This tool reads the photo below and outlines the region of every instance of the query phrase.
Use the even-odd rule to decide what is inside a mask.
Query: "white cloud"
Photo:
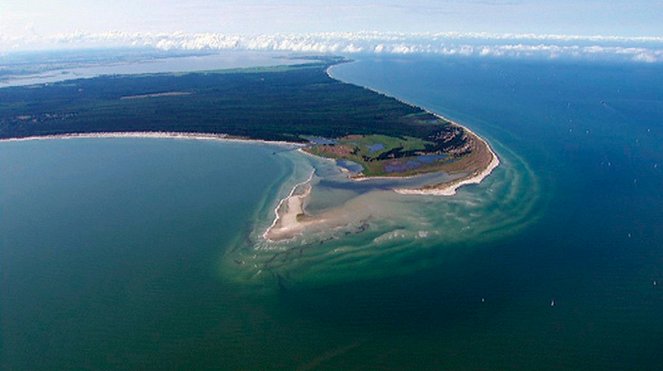
[[[334,53],[353,54],[357,53],[410,54],[418,53],[486,57],[506,57],[604,59],[653,63],[663,62],[663,37],[635,37],[556,35],[466,33],[386,33],[370,32],[346,33],[281,34],[250,36],[242,36],[217,33],[133,33],[121,32],[87,33],[78,32],[47,37],[32,36],[21,38],[0,37],[0,50],[5,52],[13,50],[105,47],[148,47],[166,50],[240,50],[285,51],[311,53]]]
[[[661,60],[661,54],[656,55],[655,53],[641,52],[632,57],[634,61],[645,62],[649,63],[660,62]]]

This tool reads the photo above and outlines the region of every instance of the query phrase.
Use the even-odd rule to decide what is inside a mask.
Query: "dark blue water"
[[[429,239],[403,242],[402,248],[363,245],[363,264],[354,264],[348,255],[325,253],[325,246],[303,252],[296,269],[273,270],[282,278],[236,279],[236,271],[254,272],[234,262],[236,245],[249,237],[252,224],[268,215],[280,185],[292,174],[295,154],[273,156],[273,148],[207,142],[154,140],[85,140],[0,143],[0,316],[0,367],[23,369],[64,368],[391,369],[659,369],[663,361],[663,176],[663,66],[642,64],[588,64],[409,57],[365,60],[335,68],[331,75],[394,95],[460,121],[490,141],[505,162],[483,185],[468,187],[445,205],[422,198],[408,201],[407,212],[413,217],[451,210],[486,223],[478,234],[443,233],[460,225],[441,216],[426,230],[441,233]],[[471,209],[460,201],[474,201],[491,200]],[[395,226],[406,230],[422,223],[413,221]],[[239,256],[268,253],[280,259],[274,252],[248,251]],[[524,207],[517,202],[518,195],[531,198]],[[348,238],[348,246],[360,239],[371,240],[361,235]],[[515,181],[525,174],[530,181]]]
[[[659,348],[663,345],[663,293],[659,287],[663,274],[663,124],[663,67],[658,65],[612,65],[498,61],[446,60],[427,58],[367,61],[337,68],[332,75],[392,94],[466,123],[477,132],[502,143],[525,158],[541,182],[546,201],[538,206],[546,210],[541,219],[518,236],[481,250],[462,263],[465,273],[430,272],[429,293],[405,294],[423,302],[427,320],[440,325],[438,334],[444,338],[444,326],[460,326],[474,334],[459,343],[449,339],[449,365],[485,368],[657,368],[663,361]],[[497,308],[468,309],[469,293],[489,295]],[[461,301],[452,305],[445,296]],[[471,347],[475,352],[471,357],[466,352]]]

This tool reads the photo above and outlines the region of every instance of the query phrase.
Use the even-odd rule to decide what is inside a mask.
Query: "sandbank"
[[[270,241],[289,239],[302,232],[306,226],[316,222],[320,222],[320,219],[306,221],[302,220],[305,215],[304,205],[311,192],[312,187],[311,182],[313,178],[314,172],[311,172],[309,178],[303,182],[297,184],[292,188],[287,197],[283,198],[278,204],[274,210],[275,218],[273,222],[263,234],[263,238]]]

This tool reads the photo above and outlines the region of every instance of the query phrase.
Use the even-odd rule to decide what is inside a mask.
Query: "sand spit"
[[[274,209],[275,219],[268,229],[263,234],[263,238],[269,241],[275,241],[289,239],[302,232],[309,224],[320,222],[320,219],[307,221],[302,220],[305,215],[304,205],[311,192],[312,187],[311,183],[314,174],[314,170],[306,181],[297,184],[293,187],[287,197],[283,198]]]

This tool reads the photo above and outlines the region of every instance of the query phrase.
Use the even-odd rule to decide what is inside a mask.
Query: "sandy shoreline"
[[[0,142],[17,142],[39,140],[74,139],[109,138],[155,138],[201,140],[210,140],[232,142],[267,144],[298,148],[300,153],[331,161],[335,160],[317,156],[302,150],[307,144],[281,141],[272,141],[240,138],[222,134],[195,133],[189,132],[100,132],[98,133],[78,133],[10,138],[0,139]],[[393,190],[399,194],[417,195],[430,195],[447,196],[455,194],[456,190],[463,185],[479,183],[499,165],[499,159],[487,142],[470,130],[465,127],[434,113],[430,113],[461,127],[483,144],[488,150],[493,158],[489,164],[483,171],[465,178],[455,180],[440,187],[413,189],[398,188]],[[417,175],[403,177],[369,177],[363,176],[349,178],[355,181],[363,181],[375,179],[394,179],[401,178],[405,179],[416,177]]]
[[[485,169],[477,174],[472,176],[455,180],[447,184],[431,188],[408,189],[404,188],[398,188],[393,190],[397,193],[405,195],[422,195],[445,196],[450,196],[455,195],[458,189],[459,188],[465,185],[474,184],[478,184],[492,172],[500,163],[497,156],[493,155],[493,159]]]
[[[458,179],[432,187],[416,188],[418,189],[397,188],[393,190],[399,194],[408,195],[421,195],[450,196],[456,194],[457,189],[465,185],[472,184],[478,184],[498,167],[500,163],[499,158],[490,146],[487,141],[482,138],[468,128],[448,118],[400,98],[394,97],[384,92],[372,88],[364,87],[364,88],[379,94],[396,99],[401,102],[415,108],[420,109],[440,119],[448,122],[456,126],[460,127],[484,145],[492,157],[491,161],[487,165],[484,169],[475,172],[463,178]],[[330,71],[337,65],[333,65],[326,69],[326,74],[331,78],[346,83],[353,84],[350,82],[344,81],[333,76]],[[356,181],[360,181],[383,178],[388,179],[393,177],[364,177],[350,178]],[[410,178],[418,175],[407,177],[400,178]]]
[[[491,156],[491,160],[486,167],[467,176],[447,183],[444,183],[434,187],[427,187],[415,189],[410,189],[400,188],[394,189],[395,192],[406,195],[423,195],[446,196],[453,196],[461,186],[472,184],[478,184],[489,175],[491,174],[493,170],[499,166],[500,162],[499,158],[485,140],[477,135],[469,129],[445,118],[442,118],[454,124],[461,127],[465,130],[477,140],[483,144]],[[435,115],[441,118],[442,117],[433,113]]]
[[[199,133],[191,132],[140,131],[134,132],[106,132],[84,133],[77,133],[48,135],[32,136],[16,138],[6,138],[0,139],[0,142],[16,142],[42,140],[76,139],[113,138],[144,138],[169,139],[205,140],[246,143],[251,143],[266,144],[300,148],[305,146],[305,144],[282,141],[273,141],[236,137],[225,134]]]
[[[288,239],[302,232],[308,223],[299,220],[300,216],[305,214],[304,208],[304,204],[311,192],[312,188],[310,183],[313,179],[314,171],[312,171],[309,177],[304,181],[293,186],[287,197],[283,198],[278,204],[274,210],[275,218],[271,225],[267,229],[262,236],[265,240],[272,241]],[[299,187],[306,187],[302,194],[294,194]]]

